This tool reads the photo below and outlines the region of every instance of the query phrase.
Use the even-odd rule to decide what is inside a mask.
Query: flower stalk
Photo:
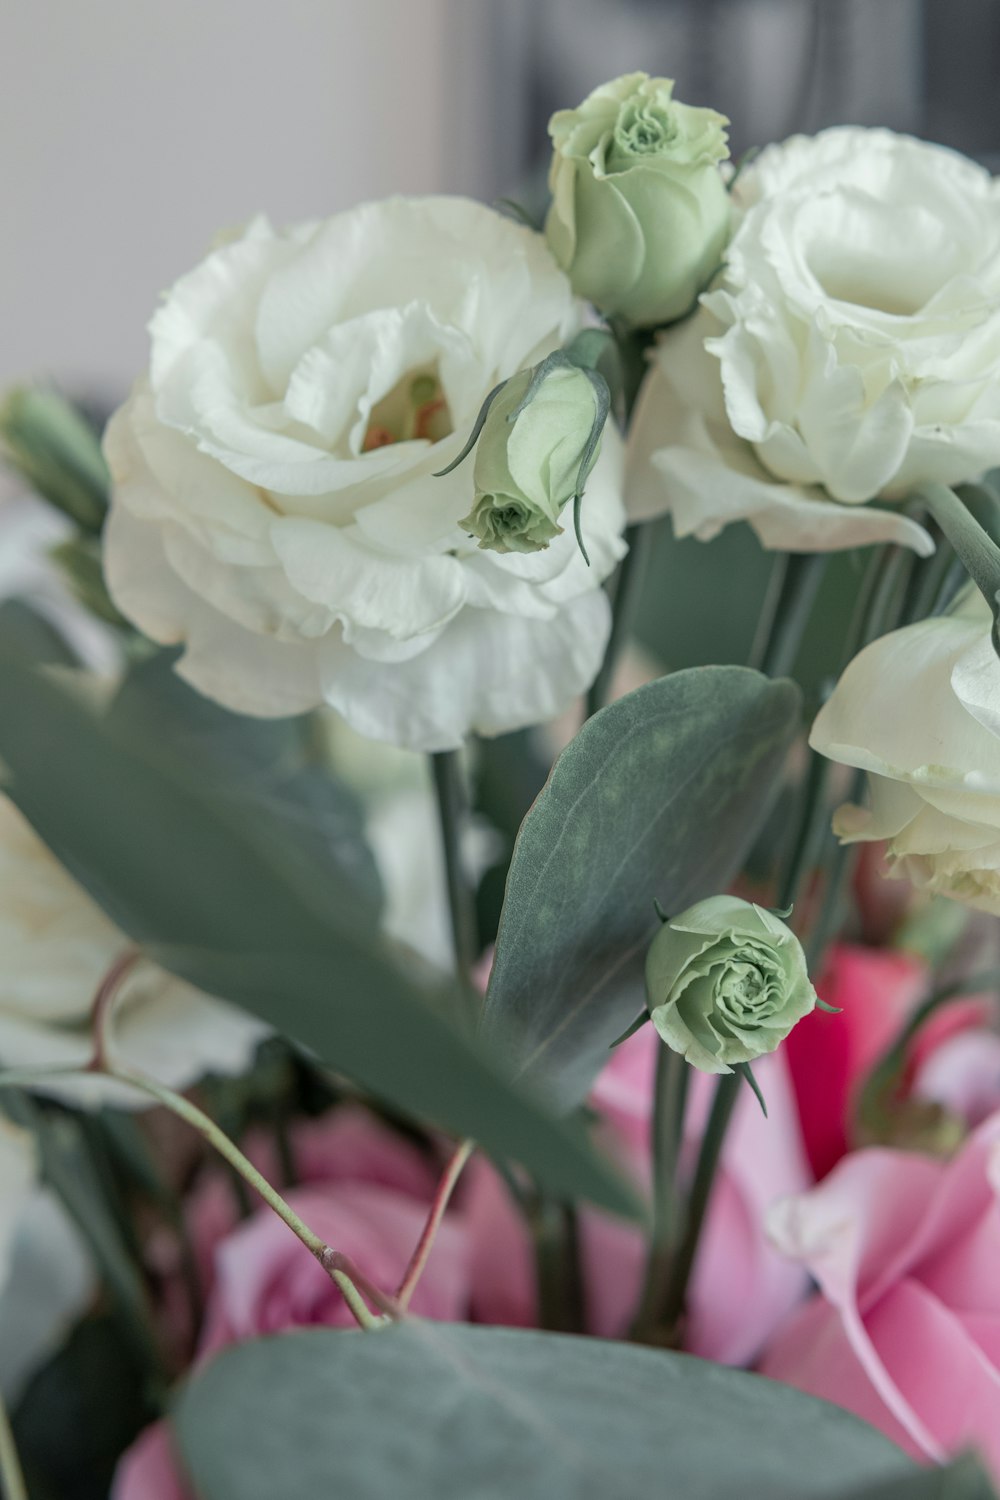
[[[447,1164],[437,1187],[425,1226],[396,1293],[395,1300],[398,1309],[405,1312],[429,1258],[439,1228],[463,1169],[475,1150],[475,1143],[467,1138],[457,1146]]]

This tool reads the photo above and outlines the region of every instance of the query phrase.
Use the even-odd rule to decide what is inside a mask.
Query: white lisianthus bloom
[[[603,655],[610,615],[600,584],[623,553],[619,440],[608,430],[581,512],[589,569],[570,530],[530,555],[482,550],[460,525],[473,500],[471,463],[434,478],[460,452],[489,390],[566,342],[581,327],[581,310],[542,237],[469,200],[443,197],[379,202],[279,233],[259,219],[176,284],[151,324],[152,363],[109,428],[105,446],[115,486],[106,539],[106,579],[117,606],[154,640],[186,646],[177,670],[197,688],[233,710],[259,716],[289,715],[329,703],[364,735],[421,750],[455,748],[470,730],[498,733],[554,716],[593,680]]]
[[[871,810],[847,805],[837,811],[833,827],[844,842],[886,840],[890,871],[928,890],[1000,915],[1000,663],[992,647],[990,609],[976,592],[953,614],[910,625],[874,641],[851,662],[813,725],[809,743],[824,756],[870,773]]]
[[[1000,186],[983,168],[949,150],[882,130],[843,127],[769,147],[739,180],[733,196],[742,219],[727,251],[724,275],[691,320],[660,338],[635,424],[629,472],[629,512],[640,518],[671,511],[678,532],[708,539],[731,521],[747,519],[766,547],[817,552],[892,539],[925,553],[933,549],[923,529],[891,507],[927,481],[958,484],[1000,463]]]
[[[104,974],[129,945],[127,939],[59,863],[9,799],[0,800],[0,1068],[84,1066],[91,1053],[88,1019],[94,994]],[[246,1068],[266,1028],[231,1005],[208,996],[150,964],[141,963],[123,985],[115,1014],[115,1054],[173,1087],[184,1088],[208,1073],[238,1073]],[[146,1107],[150,1100],[97,1075],[81,1080],[51,1080],[39,1088],[87,1107],[109,1104]]]

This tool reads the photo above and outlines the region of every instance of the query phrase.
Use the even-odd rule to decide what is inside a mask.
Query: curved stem
[[[399,1310],[405,1311],[426,1265],[439,1228],[462,1171],[475,1149],[475,1143],[469,1138],[459,1144],[446,1166],[437,1187],[423,1231],[396,1293],[395,1301]]]
[[[0,1396],[0,1473],[4,1500],[28,1500],[28,1493],[5,1403]]]

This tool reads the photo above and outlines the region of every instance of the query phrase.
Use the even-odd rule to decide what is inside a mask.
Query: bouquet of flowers
[[[26,492],[0,511],[0,1487],[12,1500],[265,1500],[306,1493],[441,1500],[987,1497],[1000,1467],[1000,186],[972,160],[887,130],[835,128],[730,163],[723,115],[676,101],[669,79],[620,77],[552,118],[551,201],[544,224],[459,197],[396,198],[283,229],[262,218],[226,234],[165,296],[150,325],[151,360],[103,434],[51,390],[19,388],[0,407],[3,447]]]

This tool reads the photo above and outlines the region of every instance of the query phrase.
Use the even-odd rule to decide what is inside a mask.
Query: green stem
[[[0,1397],[0,1476],[2,1480],[4,1500],[28,1500],[28,1493],[13,1434],[7,1409],[2,1397]]]
[[[457,970],[464,991],[472,989],[472,973],[479,956],[478,926],[473,895],[462,855],[461,838],[468,811],[458,751],[433,752],[431,759],[444,855],[447,892]]]
[[[54,1076],[84,1078],[100,1072],[105,1076],[148,1095],[196,1130],[263,1199],[293,1232],[326,1270],[340,1290],[357,1322],[364,1328],[380,1328],[386,1318],[374,1316],[367,1307],[358,1289],[359,1283],[384,1314],[399,1316],[395,1303],[369,1284],[347,1261],[312,1231],[211,1118],[185,1097],[150,1078],[129,1069],[106,1066],[99,1069],[10,1070],[0,1074],[0,1087],[31,1088],[49,1080]]]
[[[755,632],[746,665],[756,670],[761,670],[775,630],[779,607],[792,554],[778,551],[774,556]]]
[[[604,707],[608,701],[614,675],[624,647],[631,633],[654,537],[652,523],[642,522],[628,527],[624,535],[629,548],[619,567],[612,605],[612,624],[603,662],[587,696],[586,717],[590,717]]]
[[[758,669],[771,677],[781,677],[790,674],[795,664],[804,630],[809,618],[829,557],[827,553],[794,553],[788,555],[787,564],[781,575],[777,601],[773,607],[773,621],[766,643],[761,642]]]
[[[778,907],[783,910],[794,906],[806,874],[818,856],[818,852],[828,825],[828,818],[825,795],[831,771],[832,763],[817,752],[810,750],[806,778],[802,796],[796,836],[778,898]]]
[[[728,1128],[742,1082],[741,1074],[734,1072],[721,1076],[717,1081],[712,1107],[701,1145],[690,1195],[684,1232],[676,1257],[672,1265],[663,1303],[662,1320],[665,1327],[675,1329],[679,1323],[685,1307],[688,1287]]]
[[[541,1328],[549,1332],[577,1333],[582,1331],[585,1317],[583,1280],[580,1260],[577,1215],[573,1206],[539,1194],[530,1209],[530,1222],[534,1241],[538,1289],[538,1321]]]
[[[663,1323],[660,1311],[669,1279],[672,1258],[680,1235],[682,1206],[679,1178],[679,1162],[683,1139],[683,1125],[691,1070],[683,1057],[664,1044],[657,1049],[652,1128],[653,1162],[653,1222],[642,1293],[633,1328],[633,1337],[656,1339],[656,1331]]]

